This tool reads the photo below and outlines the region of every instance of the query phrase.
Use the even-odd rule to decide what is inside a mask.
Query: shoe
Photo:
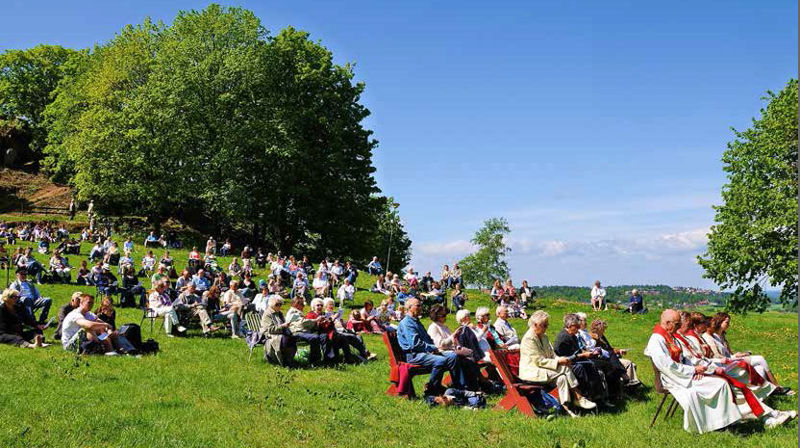
[[[777,410],[774,414],[764,420],[764,424],[767,429],[772,429],[781,425],[786,422],[789,418],[788,413],[784,413]]]
[[[366,357],[367,361],[371,361],[377,359],[377,355],[375,353],[371,353]]]
[[[580,397],[579,399],[573,400],[573,403],[579,407],[586,410],[590,410],[595,408],[597,407],[596,403],[593,402],[589,400],[584,397]]]
[[[797,417],[797,411],[793,410],[788,410],[790,411],[780,411],[782,412],[789,415],[789,419],[791,420]]]
[[[178,326],[177,329],[178,332],[183,333],[187,331],[186,327],[180,326]]]
[[[231,338],[234,339],[238,339],[242,338],[238,335],[234,333],[234,334],[231,335]]]
[[[110,351],[105,353],[105,356],[118,356],[119,354],[115,351]]]
[[[166,336],[170,338],[174,338],[176,336],[172,334],[167,333],[169,334],[166,334]]]
[[[602,406],[606,408],[615,408],[615,406],[612,402],[608,401],[605,401],[601,403]]]

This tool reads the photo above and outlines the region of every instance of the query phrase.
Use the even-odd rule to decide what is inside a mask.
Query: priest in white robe
[[[747,418],[762,417],[767,427],[775,427],[792,418],[792,414],[774,411],[758,400],[738,400],[727,380],[717,376],[723,373],[723,368],[703,365],[694,366],[683,356],[682,349],[672,336],[680,322],[680,314],[674,310],[666,310],[662,313],[660,325],[656,325],[644,353],[650,358],[661,375],[661,382],[684,410],[684,429],[689,432],[704,433],[723,428]]]

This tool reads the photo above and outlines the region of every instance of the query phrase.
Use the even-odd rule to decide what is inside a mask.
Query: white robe
[[[653,333],[643,354],[649,357],[661,374],[662,383],[684,410],[684,429],[689,432],[703,433],[718,430],[753,415],[749,407],[743,399],[739,399],[734,403],[731,389],[726,381],[718,377],[705,376],[698,380],[692,379],[695,373],[694,368],[689,361],[682,357],[680,363],[673,361],[669,354],[667,343],[661,335]],[[763,404],[765,413],[769,414],[772,410]],[[713,366],[709,372],[713,371]]]
[[[757,367],[753,367],[765,381],[760,385],[750,385],[750,376],[748,370],[740,367],[734,367],[724,364],[723,359],[717,358],[700,358],[694,357],[692,352],[700,354],[705,353],[698,340],[692,336],[683,335],[690,345],[690,349],[687,349],[678,339],[678,342],[683,349],[683,354],[694,365],[701,364],[727,368],[727,374],[731,377],[747,384],[749,389],[762,401],[776,390],[776,386],[765,378],[764,372]],[[737,397],[740,392],[736,389]]]

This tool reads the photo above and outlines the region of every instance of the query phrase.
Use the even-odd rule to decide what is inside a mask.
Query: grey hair
[[[580,321],[579,316],[573,313],[569,313],[565,315],[563,319],[564,323],[564,327],[567,328],[573,326],[578,326],[580,325]]]
[[[503,305],[501,305],[497,307],[495,313],[497,317],[498,315],[498,318],[501,312],[502,311],[507,310],[507,307]],[[477,311],[476,312],[477,314]]]
[[[478,307],[475,312],[476,319],[478,319],[485,315],[489,315],[490,311],[488,307]]]
[[[326,307],[330,304],[334,304],[335,306],[335,300],[329,297],[323,300],[323,306]]]
[[[540,325],[545,322],[549,322],[550,315],[546,312],[542,310],[536,310],[531,316],[528,321],[528,324],[531,328],[535,325]]]
[[[323,300],[319,298],[315,298],[311,301],[310,305],[312,308],[318,304],[324,305]]]
[[[574,314],[581,320],[587,320],[587,314],[582,312],[578,312]]]
[[[271,309],[277,306],[283,305],[284,301],[282,297],[278,295],[270,295],[268,299],[268,305]]]

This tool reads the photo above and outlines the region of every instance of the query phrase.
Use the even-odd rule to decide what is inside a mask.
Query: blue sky
[[[512,225],[510,264],[513,278],[539,284],[587,285],[598,278],[607,284],[648,283],[713,287],[693,260],[702,251],[724,178],[719,159],[732,135],[730,127],[745,128],[763,105],[761,98],[767,89],[778,90],[797,73],[797,3],[792,1],[618,2],[287,2],[219,2],[246,7],[257,13],[266,28],[275,31],[288,25],[305,30],[333,51],[338,62],[356,62],[356,77],[368,84],[363,100],[374,115],[366,122],[381,143],[374,158],[379,186],[399,202],[404,222],[414,242],[412,265],[418,270],[438,270],[442,263],[451,263],[470,251],[468,240],[484,219],[504,215]],[[125,24],[141,22],[145,16],[170,22],[179,9],[202,9],[207,2],[183,1],[46,2],[7,0],[3,6],[4,21],[0,49],[29,47],[42,42],[81,48],[107,40]]]

